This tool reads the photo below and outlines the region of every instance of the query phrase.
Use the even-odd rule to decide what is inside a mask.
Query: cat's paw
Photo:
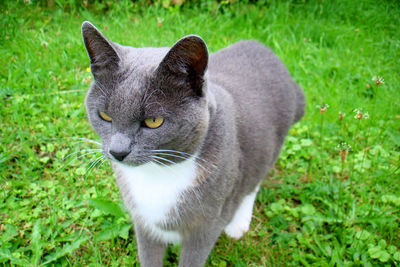
[[[236,239],[240,239],[249,229],[251,218],[248,220],[234,221],[227,225],[224,230],[227,235],[231,237]]]
[[[233,238],[238,239],[242,237],[244,233],[245,233],[249,230],[250,224],[252,217],[252,212],[253,206],[257,191],[258,191],[258,186],[255,191],[245,197],[240,205],[236,211],[230,223],[226,226],[224,230],[227,235]]]

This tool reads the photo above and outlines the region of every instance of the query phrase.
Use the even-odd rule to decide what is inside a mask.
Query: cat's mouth
[[[194,155],[184,152],[175,150],[161,149],[155,149],[147,151],[136,152],[129,150],[116,151],[110,149],[106,155],[109,159],[115,162],[126,165],[131,166],[139,166],[147,163],[152,162],[158,165],[164,166],[168,166],[176,164],[189,159]]]
[[[112,153],[110,152],[108,156],[108,158],[117,163],[129,166],[135,167],[148,163],[152,161],[150,157],[136,156],[132,157],[130,154],[124,155],[125,154]]]
[[[105,149],[103,150],[103,154],[112,161],[121,164],[129,166],[138,166],[142,165],[151,161],[151,159],[150,155],[147,155],[143,153],[136,153],[133,151],[129,149],[114,149],[108,148],[110,149]]]

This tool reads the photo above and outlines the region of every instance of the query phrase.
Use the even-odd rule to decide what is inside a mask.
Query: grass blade
[[[86,237],[82,237],[79,239],[74,241],[69,244],[65,245],[62,249],[59,249],[54,252],[48,256],[46,257],[46,261],[40,265],[46,265],[68,254],[72,254],[73,252],[74,251],[79,248],[82,243],[89,239],[89,237],[85,236]]]
[[[125,213],[122,210],[117,204],[112,201],[100,199],[90,199],[89,201],[89,205],[100,210],[106,214],[108,214],[112,215],[116,217],[125,217]]]
[[[39,263],[43,250],[42,248],[41,237],[42,230],[41,219],[37,220],[33,228],[31,243],[31,248],[33,255],[33,261],[35,266],[37,266]]]
[[[19,266],[27,266],[29,261],[23,260],[12,255],[12,253],[8,250],[0,248],[0,259],[5,258],[3,259],[8,259],[11,263]]]

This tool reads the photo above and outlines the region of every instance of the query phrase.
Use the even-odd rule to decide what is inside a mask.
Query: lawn
[[[33,1],[1,1],[0,6],[0,187],[0,265],[27,266],[51,265],[72,266],[105,266],[138,265],[135,240],[130,219],[122,205],[109,162],[101,162],[98,145],[90,140],[98,140],[87,120],[83,101],[92,78],[88,71],[89,61],[81,39],[80,26],[85,19],[91,21],[113,41],[132,46],[170,46],[184,35],[194,33],[203,37],[212,52],[242,39],[256,39],[273,49],[286,65],[307,96],[307,110],[304,119],[292,128],[276,166],[268,175],[257,198],[251,229],[241,240],[235,241],[222,234],[206,266],[395,266],[400,264],[400,8],[398,1],[306,1],[188,1],[182,6],[168,4],[172,1],[120,1],[116,4],[111,1]],[[171,247],[165,259],[165,266],[174,266],[179,254],[179,247]]]

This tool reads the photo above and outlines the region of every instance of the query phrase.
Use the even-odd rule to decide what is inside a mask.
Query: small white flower
[[[338,144],[336,148],[336,150],[343,151],[351,151],[351,145],[350,145],[345,142],[341,142],[343,143]]]
[[[316,105],[316,108],[320,109],[320,113],[325,113],[330,106],[328,105],[330,104],[323,104],[321,105]]]
[[[363,119],[369,119],[369,116],[368,112],[364,112],[360,109],[355,108],[353,112],[356,113],[354,117],[356,119],[362,120]]]
[[[375,84],[378,86],[384,83],[384,78],[380,76],[375,76],[371,79],[375,82]]]

